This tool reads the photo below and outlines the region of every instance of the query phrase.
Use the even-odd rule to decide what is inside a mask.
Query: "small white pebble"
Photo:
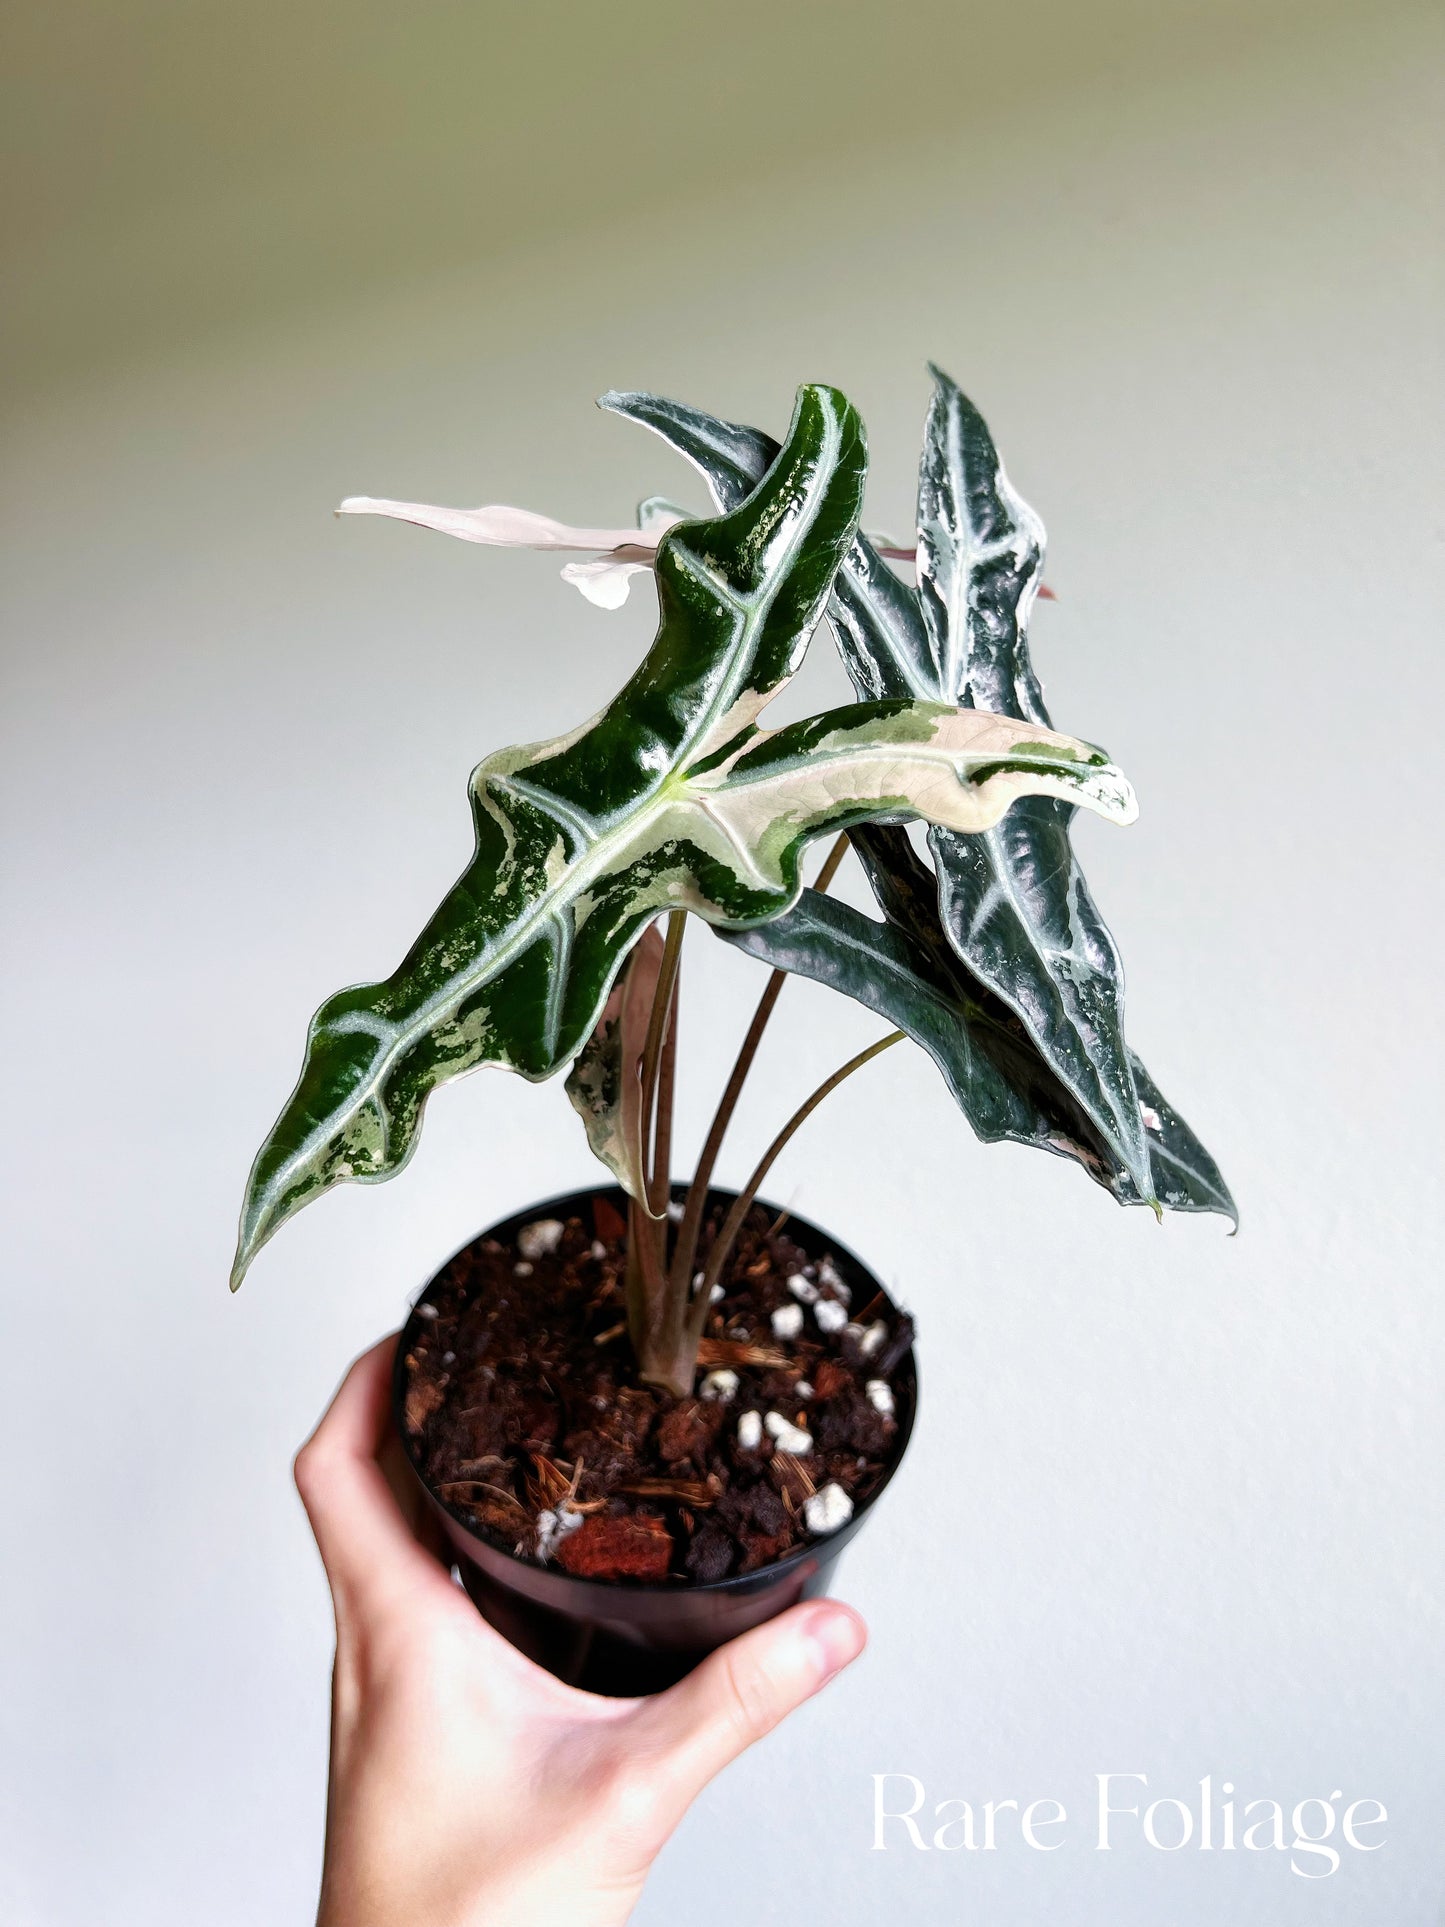
[[[869,1402],[878,1413],[891,1417],[896,1409],[892,1389],[887,1382],[879,1379],[866,1381],[865,1392]]]
[[[815,1390],[812,1384],[805,1380],[800,1380],[794,1388],[795,1393],[799,1400],[806,1402],[815,1397]]]
[[[801,1333],[803,1325],[803,1311],[801,1306],[795,1303],[780,1307],[771,1314],[771,1324],[774,1335],[783,1339],[795,1338]]]
[[[836,1268],[830,1260],[824,1259],[818,1268],[818,1277],[820,1284],[830,1288],[842,1303],[846,1305],[851,1302],[851,1291]]]
[[[778,1449],[800,1457],[811,1453],[813,1446],[812,1434],[796,1426],[781,1414],[771,1410],[765,1417],[763,1423]]]
[[[888,1335],[887,1325],[882,1321],[878,1320],[869,1325],[863,1332],[859,1340],[859,1348],[865,1357],[871,1356],[881,1348]]]
[[[763,1432],[761,1416],[755,1411],[750,1410],[740,1415],[737,1425],[737,1440],[741,1449],[750,1451],[757,1449],[762,1442]]]
[[[449,1366],[455,1362],[456,1357],[456,1353],[451,1350],[443,1352],[442,1359],[443,1366]]]
[[[674,1200],[669,1202],[666,1208],[667,1216],[670,1221],[676,1223],[681,1222],[684,1216],[685,1208],[681,1201]]]
[[[542,1219],[521,1227],[517,1235],[517,1248],[523,1259],[530,1262],[556,1251],[565,1229],[563,1222],[556,1219]]]
[[[532,1275],[535,1266],[530,1262],[523,1260],[514,1264],[513,1271],[515,1276],[524,1278]]]
[[[854,1508],[852,1499],[836,1482],[830,1482],[804,1501],[804,1521],[811,1532],[822,1535],[837,1531],[851,1519]]]
[[[594,1240],[590,1248],[590,1255],[594,1260],[601,1261],[607,1257],[607,1248],[601,1240]]]
[[[795,1273],[786,1279],[787,1288],[800,1303],[807,1305],[816,1303],[819,1297],[818,1287],[802,1273]]]
[[[726,1403],[735,1397],[739,1383],[738,1373],[728,1369],[718,1369],[707,1374],[698,1389],[702,1400]]]
[[[832,1333],[841,1330],[847,1323],[847,1313],[843,1306],[832,1300],[822,1300],[814,1307],[814,1314],[820,1329],[826,1333]]]
[[[721,1301],[725,1295],[725,1290],[721,1283],[715,1283],[711,1288],[709,1296],[709,1302],[715,1304]],[[700,1287],[703,1280],[703,1274],[699,1272],[694,1280],[694,1287]]]
[[[417,1305],[415,1309],[416,1316],[424,1320],[435,1320],[439,1314],[435,1306],[426,1301]]]
[[[545,1561],[550,1555],[558,1542],[583,1524],[583,1515],[564,1505],[555,1511],[547,1509],[539,1513],[536,1524],[537,1556]]]

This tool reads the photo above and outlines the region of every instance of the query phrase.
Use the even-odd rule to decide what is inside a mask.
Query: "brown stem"
[[[664,950],[642,1055],[638,1168],[644,1197],[629,1200],[629,1247],[626,1280],[629,1331],[641,1379],[682,1395],[690,1386],[679,1382],[676,1335],[686,1307],[673,1305],[666,1264],[672,1096],[675,1070],[675,1045],[667,1047],[676,1012],[678,973],[687,913],[670,912]]]
[[[672,911],[669,915],[663,955],[644,1047],[640,1077],[642,1176],[651,1215],[658,1216],[647,1164],[649,1150],[653,1143],[661,1053],[676,982],[686,918],[685,911]]]
[[[700,1335],[713,1288],[730,1254],[758,1190],[776,1158],[813,1111],[845,1079],[883,1051],[902,1040],[904,1033],[896,1029],[860,1052],[827,1078],[788,1120],[766,1150],[728,1214],[710,1250],[697,1296],[691,1307],[689,1325],[695,1324]]]
[[[671,1194],[671,1148],[678,1039],[678,1016],[680,989],[680,974],[675,974],[659,1063],[655,1121],[649,1197],[653,1216],[664,1216]]]
[[[742,1044],[702,1148],[688,1193],[670,1276],[670,1289],[685,1306],[688,1299],[707,1195],[721,1146],[762,1038],[788,974],[779,968],[771,973]],[[812,887],[821,893],[828,889],[850,845],[846,831],[836,839]]]
[[[628,1248],[625,1278],[625,1293],[629,1335],[641,1378],[650,1383],[657,1375],[657,1362],[661,1340],[661,1312],[668,1288],[657,1237],[658,1227],[641,1201],[628,1197]]]

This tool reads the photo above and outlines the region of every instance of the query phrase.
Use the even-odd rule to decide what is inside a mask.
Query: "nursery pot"
[[[462,1513],[433,1490],[420,1466],[418,1445],[403,1421],[406,1386],[405,1357],[422,1328],[414,1305],[398,1344],[393,1382],[393,1417],[407,1458],[449,1542],[463,1585],[485,1618],[522,1652],[568,1683],[599,1694],[630,1696],[657,1691],[675,1682],[716,1647],[806,1598],[825,1594],[842,1551],[860,1531],[907,1449],[916,1411],[917,1371],[912,1347],[892,1372],[897,1427],[882,1478],[840,1530],[795,1548],[770,1566],[707,1583],[676,1579],[660,1582],[587,1579],[491,1544],[470,1529]],[[601,1199],[625,1217],[627,1200],[619,1187],[604,1184],[549,1198],[499,1221],[467,1243],[513,1240],[521,1227],[543,1217],[592,1223],[594,1201]],[[829,1253],[858,1305],[879,1297],[888,1316],[899,1310],[878,1279],[848,1248],[807,1220],[788,1213],[788,1234],[815,1260]],[[714,1187],[707,1202],[726,1209],[737,1193]],[[424,1304],[439,1271],[417,1297]],[[763,1209],[776,1216],[780,1208],[760,1200]]]

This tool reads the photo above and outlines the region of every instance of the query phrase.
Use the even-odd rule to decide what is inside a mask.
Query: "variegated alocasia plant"
[[[517,510],[452,511],[354,497],[344,508],[395,515],[474,540],[592,552],[580,585],[605,605],[621,599],[602,585],[609,571],[652,569],[661,615],[653,647],[623,690],[596,718],[550,741],[490,755],[471,777],[475,851],[467,868],[391,978],[338,993],[313,1018],[300,1080],[257,1157],[246,1193],[232,1285],[282,1222],[337,1182],[380,1182],[408,1161],[432,1089],[486,1063],[542,1080],[572,1063],[569,1089],[595,1148],[630,1193],[628,1317],[641,1377],[680,1393],[690,1388],[709,1291],[772,1156],[820,1098],[854,1068],[907,1033],[929,1048],[979,1135],[1024,1138],[1080,1157],[1122,1197],[1176,1203],[1154,1173],[1191,1138],[1129,1057],[1109,1056],[1118,966],[1097,998],[1021,892],[1009,914],[1032,935],[1032,971],[987,970],[968,951],[991,912],[983,883],[1023,835],[1063,838],[1074,805],[1128,823],[1136,810],[1128,783],[1102,752],[1052,730],[1027,669],[1022,622],[1037,585],[1038,543],[974,527],[993,510],[969,477],[961,430],[977,419],[942,377],[925,457],[929,509],[919,546],[920,592],[908,588],[858,530],[866,463],[862,422],[836,389],[804,387],[783,444],[647,397],[607,397],[606,404],[656,426],[705,469],[721,512],[702,522],[653,497],[635,530],[573,530]],[[788,969],[832,980],[899,1026],[831,1077],[784,1128],[698,1264],[707,1183],[743,1077]],[[703,1151],[680,1226],[667,1219],[678,962],[687,911],[776,966]],[[773,732],[760,714],[794,674],[826,610],[838,629],[860,700]],[[880,926],[821,895],[852,838],[888,919]],[[983,646],[1002,626],[1025,700],[984,702]],[[939,880],[937,900],[902,825],[928,823]],[[802,888],[802,853],[827,832],[839,839],[812,890]],[[1036,985],[1068,972],[1071,991],[1033,1023]]]

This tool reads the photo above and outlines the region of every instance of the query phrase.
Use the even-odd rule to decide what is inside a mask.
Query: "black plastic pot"
[[[856,1537],[901,1460],[914,1426],[917,1392],[916,1362],[911,1348],[891,1375],[898,1423],[892,1458],[876,1488],[838,1532],[800,1547],[769,1567],[710,1583],[607,1582],[574,1577],[559,1568],[494,1546],[470,1531],[463,1516],[431,1490],[417,1462],[415,1445],[401,1419],[406,1390],[403,1360],[420,1326],[413,1308],[397,1348],[392,1411],[407,1457],[450,1543],[465,1589],[484,1616],[519,1649],[567,1683],[605,1695],[629,1696],[662,1690],[728,1639],[779,1614],[799,1600],[824,1594],[843,1549]],[[898,1310],[876,1276],[836,1239],[805,1219],[789,1214],[788,1233],[814,1258],[830,1252],[858,1307],[880,1294],[890,1315]],[[600,1197],[625,1217],[626,1198],[616,1186],[596,1186],[541,1201],[477,1234],[506,1243],[526,1224],[543,1217],[592,1219],[593,1202]],[[728,1206],[737,1194],[714,1188],[708,1202]],[[415,1301],[424,1302],[433,1279]],[[760,1201],[772,1215],[780,1208]]]

